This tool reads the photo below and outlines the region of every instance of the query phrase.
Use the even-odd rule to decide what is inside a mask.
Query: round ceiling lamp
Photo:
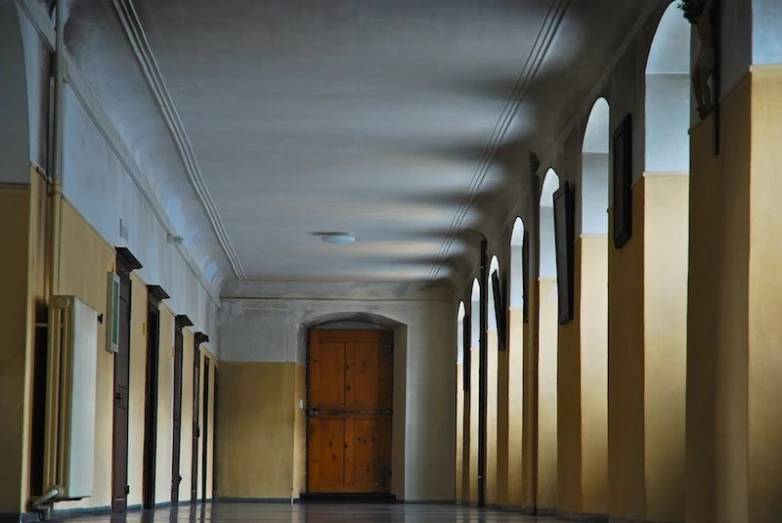
[[[354,243],[356,239],[354,234],[350,233],[342,232],[331,232],[321,234],[321,238],[323,242],[336,245],[345,245],[349,244]]]

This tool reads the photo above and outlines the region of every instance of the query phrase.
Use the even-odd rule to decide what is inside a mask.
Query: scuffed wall
[[[454,497],[454,480],[456,437],[456,379],[452,371],[456,358],[456,307],[452,300],[391,299],[387,300],[240,298],[225,299],[220,316],[221,361],[251,366],[261,363],[306,363],[306,326],[319,323],[323,319],[343,318],[348,313],[371,314],[407,328],[397,327],[397,337],[403,336],[405,340],[398,340],[396,351],[404,355],[403,361],[395,363],[395,390],[401,385],[404,394],[400,396],[395,392],[395,401],[403,400],[403,414],[395,407],[395,434],[403,422],[403,429],[394,448],[396,469],[403,468],[403,478],[394,475],[394,486],[400,489],[397,496],[408,501],[452,501]],[[253,493],[253,497],[276,497],[277,491],[267,493],[260,489]],[[289,462],[303,468],[304,463],[291,455]],[[259,408],[265,403],[262,395],[255,395]],[[294,416],[292,411],[285,419],[294,424]],[[245,453],[255,452],[254,448],[246,448]]]

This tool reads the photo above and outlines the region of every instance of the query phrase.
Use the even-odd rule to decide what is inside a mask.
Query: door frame
[[[202,356],[201,345],[209,341],[209,336],[201,332],[196,332],[194,336],[193,381],[192,410],[193,415],[192,424],[191,461],[191,502],[195,504],[198,500],[200,448],[202,426],[200,417],[201,411],[201,360]]]
[[[217,500],[218,496],[218,490],[217,486],[218,482],[218,440],[218,403],[219,391],[218,368],[216,360],[213,366],[213,391],[212,395],[213,409],[212,453],[212,488],[211,492],[213,501]]]
[[[127,304],[127,314],[119,317],[120,326],[119,331],[125,333],[127,353],[123,355],[121,347],[122,339],[114,357],[113,374],[113,392],[114,402],[112,412],[112,469],[111,502],[112,512],[117,513],[127,512],[127,500],[129,492],[128,477],[129,433],[128,427],[129,423],[130,370],[131,322],[132,310],[132,286],[131,273],[135,270],[141,269],[142,265],[127,247],[116,247],[115,270],[120,280],[119,290],[121,299],[122,289],[126,286],[128,295]],[[119,433],[116,403],[119,399],[117,387],[118,377],[118,361],[120,357],[127,358],[126,366],[127,376],[125,376],[128,407],[126,411],[124,427],[124,434]],[[115,481],[118,470],[124,468],[124,495],[121,499],[117,494],[118,486]],[[118,444],[122,442],[124,438],[124,457],[118,455],[115,451]]]
[[[171,484],[171,505],[176,506],[179,502],[179,494],[181,479],[180,471],[182,447],[181,443],[182,415],[182,402],[184,375],[184,339],[183,328],[193,326],[192,321],[185,315],[176,315],[175,320],[174,345],[174,382],[172,420],[172,469]],[[177,410],[179,414],[179,423],[176,422]],[[176,379],[177,371],[179,375],[179,384]]]
[[[145,425],[143,457],[143,481],[142,508],[149,511],[155,507],[156,476],[157,458],[157,440],[159,396],[160,352],[160,315],[159,306],[162,300],[168,299],[169,295],[158,285],[148,285],[147,336],[145,399]]]
[[[369,498],[383,500],[396,501],[395,483],[393,474],[397,456],[396,449],[397,444],[395,427],[398,422],[404,423],[404,409],[400,412],[396,401],[397,397],[397,382],[395,378],[397,361],[397,336],[394,328],[379,325],[363,321],[350,321],[350,328],[338,328],[339,323],[335,321],[335,326],[330,328],[323,324],[313,326],[307,329],[305,357],[305,406],[304,413],[305,437],[304,488],[300,495],[303,498],[318,498],[320,494],[313,494],[309,492],[309,428],[310,386],[311,382],[310,369],[311,343],[312,335],[314,331],[333,332],[349,332],[380,331],[381,339],[381,350],[390,350],[392,354],[392,367],[391,371],[392,391],[391,438],[390,470],[391,478],[388,483],[389,489],[388,493],[366,495],[359,494],[355,495],[345,493],[345,497]],[[364,324],[365,328],[357,327]],[[399,464],[403,467],[403,461]]]
[[[208,500],[207,486],[208,482],[208,466],[209,424],[210,419],[209,414],[211,387],[210,389],[211,367],[211,360],[206,353],[203,357],[203,388],[202,399],[203,407],[202,412],[203,442],[201,446],[201,459],[202,465],[201,486],[201,501],[205,504]]]

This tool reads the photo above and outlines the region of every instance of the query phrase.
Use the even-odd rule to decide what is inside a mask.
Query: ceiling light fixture
[[[355,242],[356,238],[352,233],[340,232],[331,232],[329,233],[322,233],[321,238],[323,242],[336,245],[345,245],[350,244]]]

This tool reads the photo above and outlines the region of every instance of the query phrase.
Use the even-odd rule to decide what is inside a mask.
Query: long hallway
[[[241,503],[224,502],[213,504],[180,507],[176,510],[166,509],[144,512],[134,512],[119,516],[103,515],[69,519],[72,523],[105,523],[121,521],[132,523],[170,522],[231,523],[246,521],[284,523],[371,523],[504,523],[533,523],[538,522],[559,523],[565,520],[542,517],[526,516],[516,512],[475,509],[456,505],[398,504],[331,504],[313,503],[309,504]]]

